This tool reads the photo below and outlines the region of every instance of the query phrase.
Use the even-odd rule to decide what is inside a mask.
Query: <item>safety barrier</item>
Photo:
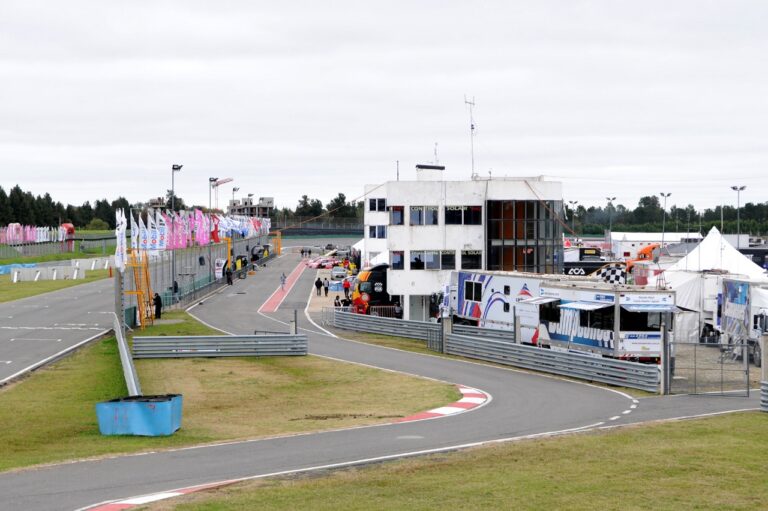
[[[441,325],[436,323],[388,318],[342,311],[338,309],[329,309],[330,313],[324,315],[324,321],[332,326],[337,328],[409,338],[425,340],[441,335],[442,329]]]
[[[768,381],[761,381],[761,407],[762,411],[768,412]]]
[[[39,266],[30,268],[14,268],[11,272],[11,283],[26,282],[34,282],[48,280],[76,280],[85,278],[87,270],[76,267],[50,266]]]
[[[460,335],[465,335],[475,337],[487,338],[509,342],[515,342],[515,333],[511,330],[506,330],[482,328],[471,326],[454,324],[452,327],[452,333]]]
[[[306,355],[308,350],[307,335],[281,334],[283,335],[209,336],[177,336],[143,337],[137,336],[133,338],[133,357],[138,359],[153,358],[225,357],[250,356],[291,356]]]
[[[129,347],[127,343],[117,315],[113,313],[114,317],[113,322],[113,330],[115,334],[120,358],[127,389],[130,396],[141,396],[142,394],[138,377],[130,353]]]
[[[454,334],[448,334],[444,343],[445,353],[455,355],[565,376],[643,390],[655,393],[659,391],[660,376],[658,366],[596,357],[570,352],[563,352],[490,339]]]

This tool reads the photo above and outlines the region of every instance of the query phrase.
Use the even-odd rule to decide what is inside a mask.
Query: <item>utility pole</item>
[[[666,210],[667,199],[671,194],[671,192],[667,193],[661,192],[660,194],[664,199],[663,213],[662,222],[662,238],[659,253],[660,256],[662,251],[664,247],[665,230]]]
[[[471,159],[471,178],[474,179],[477,177],[475,172],[474,149],[474,143],[475,125],[473,117],[473,109],[475,104],[474,96],[471,101],[467,99],[465,94],[464,100],[465,104],[469,105],[470,125],[470,137]]]
[[[175,250],[171,249],[171,265],[172,273],[171,278],[172,302],[175,302],[177,289],[175,265]],[[176,172],[180,172],[183,166],[180,164],[172,164],[172,185],[171,210],[175,213],[175,182],[174,178]],[[174,237],[174,223],[171,223],[171,236]]]
[[[737,192],[737,249],[740,249],[740,192],[746,189],[745,185],[741,186],[732,186],[731,189]]]
[[[575,226],[576,206],[577,206],[579,202],[577,201],[572,200],[567,202],[572,205],[571,206],[571,210],[572,216],[571,221],[572,225],[571,226],[572,233],[575,237]]]

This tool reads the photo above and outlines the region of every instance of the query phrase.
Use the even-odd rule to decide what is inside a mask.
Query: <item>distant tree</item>
[[[85,229],[90,230],[109,230],[110,226],[105,221],[100,218],[96,217],[91,220],[85,227]]]
[[[173,191],[169,189],[166,194],[166,200],[165,209],[172,209],[171,205],[173,204],[173,209],[176,211],[180,211],[186,209],[183,199],[177,196]]]
[[[27,225],[35,225],[35,219],[34,202],[30,193],[23,192],[20,187],[17,185],[11,189],[9,196],[9,203],[12,213],[12,221]]]
[[[77,226],[83,227],[89,223],[94,217],[94,211],[89,201],[86,201],[79,209],[80,221]]]
[[[102,220],[107,223],[109,228],[115,228],[115,221],[114,212],[110,204],[107,199],[103,199],[97,201],[94,208],[94,217]]]
[[[119,209],[125,210],[124,211],[127,216],[130,210],[131,206],[128,200],[121,196],[111,202],[111,207],[113,214]]]
[[[0,226],[6,225],[12,222],[13,215],[8,196],[4,189],[0,185]]]
[[[323,205],[321,201],[317,199],[309,199],[307,195],[303,195],[299,202],[295,212],[296,216],[312,217],[321,215],[323,211]]]
[[[340,192],[336,197],[329,202],[326,207],[328,212],[328,216],[332,217],[345,218],[355,217],[356,209],[354,205],[346,201],[346,195]]]

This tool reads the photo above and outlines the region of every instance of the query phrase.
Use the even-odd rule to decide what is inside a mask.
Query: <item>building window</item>
[[[441,269],[446,270],[451,270],[455,269],[455,261],[456,259],[454,251],[442,251],[441,254]]]
[[[558,273],[562,267],[562,227],[558,220],[562,213],[562,201],[524,200],[509,200],[499,201],[493,200],[486,203],[487,242],[485,267],[489,270],[524,271],[543,273]]]
[[[410,206],[410,225],[424,225],[424,210],[422,206]]]
[[[482,284],[479,282],[465,281],[464,298],[465,300],[478,302],[482,301]]]
[[[410,206],[410,225],[438,225],[438,214],[439,208],[436,206]]]
[[[464,225],[482,225],[482,206],[468,206],[464,211]]]
[[[404,251],[391,251],[391,269],[396,270],[404,270]]]
[[[461,225],[463,221],[463,206],[445,206],[445,221],[446,225]]]
[[[476,250],[472,250],[468,251],[461,251],[461,269],[482,269],[482,251]]]
[[[424,251],[410,251],[410,270],[422,270],[425,268],[424,259]]]
[[[381,239],[386,238],[386,226],[369,226],[369,238],[374,239],[376,238]]]
[[[445,206],[445,223],[448,225],[482,225],[482,206]]]
[[[369,211],[386,211],[386,199],[380,198],[382,199],[371,198],[369,201]]]
[[[440,264],[441,263],[439,251],[425,251],[424,254],[425,268],[428,270],[437,270],[441,269]]]
[[[404,206],[390,206],[390,225],[404,225]]]

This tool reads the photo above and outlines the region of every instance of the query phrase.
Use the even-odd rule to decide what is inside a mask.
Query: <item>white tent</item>
[[[768,282],[768,276],[763,269],[751,261],[725,240],[718,230],[713,227],[703,241],[690,253],[663,272],[663,278],[667,286],[676,292],[676,305],[694,313],[681,313],[675,320],[675,335],[677,340],[683,341],[696,342],[701,334],[704,323],[713,321],[717,306],[717,296],[721,289],[723,277],[736,278],[759,282]],[[660,276],[649,279],[649,287],[656,287],[656,282]],[[719,270],[712,273],[708,270]]]
[[[726,241],[717,229],[717,228],[713,227],[704,239],[693,251],[666,270],[665,275],[667,282],[671,281],[673,272],[682,271],[690,271],[697,272],[709,270],[723,270],[729,273],[744,275],[754,280],[768,280],[765,270],[753,262]]]

